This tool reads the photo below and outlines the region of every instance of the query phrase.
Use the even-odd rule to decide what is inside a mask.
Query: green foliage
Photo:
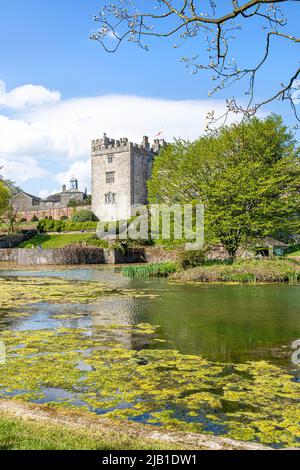
[[[234,282],[249,283],[256,282],[284,282],[297,283],[300,279],[300,263],[295,260],[283,259],[266,259],[262,260],[240,260],[230,263],[213,262],[209,263],[205,262],[204,266],[195,267],[179,273],[175,274],[175,279],[183,281],[210,282]]]
[[[92,203],[92,197],[91,195],[87,195],[85,201],[83,202],[87,205],[91,205]]]
[[[2,181],[0,181],[0,217],[7,208],[9,203],[10,195],[9,191]]]
[[[180,264],[181,268],[186,269],[190,268],[204,264],[206,257],[205,259],[206,254],[204,250],[194,250],[196,251],[190,250],[192,251],[183,251],[180,255]]]
[[[15,233],[17,228],[21,223],[20,218],[18,215],[18,211],[14,208],[12,200],[13,196],[17,193],[17,189],[11,181],[4,181],[0,180],[0,219],[2,223],[6,225],[8,233],[11,235]]]
[[[83,210],[77,211],[75,212],[72,218],[73,222],[89,222],[87,221],[93,222],[98,221],[98,219],[94,213],[90,210],[86,209],[81,209]]]
[[[149,183],[149,192],[150,202],[171,204],[200,203],[205,205],[205,217],[206,243],[222,242],[231,256],[235,257],[238,248],[243,244],[250,242],[255,238],[277,234],[279,231],[290,234],[299,232],[300,169],[298,152],[295,147],[294,137],[283,124],[280,117],[272,115],[263,120],[256,118],[244,123],[221,128],[201,138],[194,143],[178,142],[166,148],[155,160],[152,177]]]
[[[129,266],[122,268],[122,275],[130,277],[166,277],[174,273],[178,270],[178,266],[174,263],[170,262],[162,262],[164,263],[148,264],[137,266]]]
[[[86,244],[89,246],[93,246],[101,248],[109,248],[109,244],[106,240],[102,239],[99,239],[96,235],[92,237],[90,237],[86,240]]]
[[[40,233],[51,232],[61,232],[78,231],[82,231],[86,230],[95,231],[97,227],[98,223],[93,221],[81,222],[76,222],[68,220],[60,220],[46,219],[46,218],[40,220],[38,224],[37,228]]]

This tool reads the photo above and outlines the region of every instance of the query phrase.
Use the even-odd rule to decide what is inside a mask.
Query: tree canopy
[[[272,115],[263,120],[255,118],[237,125],[223,127],[204,136],[192,143],[181,141],[167,147],[155,160],[152,177],[149,183],[149,198],[152,203],[182,204],[187,203],[200,203],[205,205],[205,221],[206,243],[222,242],[232,257],[236,255],[238,248],[258,237],[276,235],[280,232],[286,234],[295,234],[299,232],[299,218],[298,213],[300,198],[300,174],[299,155],[293,135],[283,124],[279,116]]]
[[[0,180],[0,221],[1,219],[1,218],[7,209],[9,205],[10,197],[10,192],[2,180]]]

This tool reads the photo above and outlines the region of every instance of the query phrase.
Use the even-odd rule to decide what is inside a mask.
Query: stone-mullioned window
[[[107,163],[110,164],[114,163],[114,155],[108,155],[107,158]]]
[[[109,193],[105,194],[105,204],[107,205],[111,205],[116,203],[116,195],[117,194],[109,192],[111,193]]]
[[[106,175],[106,183],[114,183],[115,181],[115,172],[107,172]]]

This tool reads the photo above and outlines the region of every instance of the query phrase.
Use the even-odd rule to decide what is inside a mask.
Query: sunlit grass
[[[124,433],[94,431],[85,427],[73,427],[66,425],[50,424],[43,421],[36,421],[18,418],[12,416],[7,413],[0,412],[0,450],[160,450],[179,449],[180,447],[173,444],[166,444],[153,440],[129,437]]]
[[[77,233],[75,234],[38,234],[29,240],[20,244],[17,248],[25,248],[40,247],[44,249],[62,248],[69,245],[81,242],[85,242],[91,238],[91,233]]]

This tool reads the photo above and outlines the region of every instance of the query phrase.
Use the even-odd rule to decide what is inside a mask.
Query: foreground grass
[[[72,244],[81,242],[85,242],[91,238],[91,233],[77,233],[75,234],[38,234],[29,240],[20,244],[17,248],[32,248],[32,246],[37,247],[41,247],[45,249],[63,248],[64,247]]]
[[[179,446],[160,443],[157,441],[128,437],[124,434],[109,433],[105,434],[82,426],[77,428],[65,425],[53,424],[15,417],[6,413],[0,412],[0,450],[162,450],[179,449]]]
[[[231,264],[214,264],[204,265],[182,271],[173,275],[174,279],[182,281],[215,282],[241,282],[245,283],[266,282],[296,282],[300,280],[300,264],[297,260],[289,259],[268,259],[264,260],[241,260]]]
[[[68,408],[53,404],[45,405],[35,405],[16,400],[0,400],[0,450],[265,450],[269,448],[255,443],[243,442],[216,436],[182,432],[183,431],[172,431],[127,421],[101,418],[92,413],[72,407]]]

